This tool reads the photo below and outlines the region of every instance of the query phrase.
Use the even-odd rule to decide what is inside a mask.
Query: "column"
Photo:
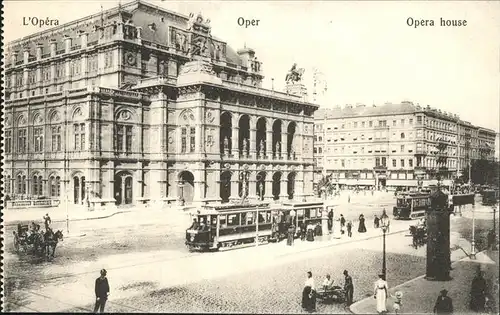
[[[267,173],[266,177],[265,184],[264,201],[271,202],[273,201],[272,187],[273,187],[272,173]]]
[[[303,172],[297,172],[296,178],[295,178],[294,197],[293,199],[298,201],[302,201],[302,202],[306,201],[304,193],[304,187]]]
[[[55,39],[51,39],[50,42],[50,57],[52,57],[56,56],[57,50],[57,43]]]
[[[259,199],[259,198],[256,185],[257,185],[256,177],[257,173],[257,171],[250,171],[249,181],[248,186],[249,184],[248,191],[248,200],[252,200],[254,201]]]
[[[211,199],[215,199],[219,201],[222,199],[220,199],[221,189],[220,190],[221,182],[220,177],[221,173],[220,170],[216,170],[215,172],[214,170],[213,176],[214,176],[216,180],[215,181],[216,185],[214,191],[215,189],[215,196],[211,196]]]
[[[249,150],[250,148],[249,156],[253,159],[257,158],[256,157],[256,148],[257,144],[256,133],[256,129],[251,128],[250,131],[250,140],[249,138],[250,146]]]
[[[288,200],[288,194],[287,190],[288,182],[288,172],[282,172],[281,178],[280,181],[280,190],[279,199],[280,201],[284,201]]]
[[[289,133],[285,132],[281,134],[281,155],[282,159],[288,159],[288,134]]]
[[[25,47],[23,50],[23,63],[26,64],[29,62],[29,57],[30,53],[29,51],[29,47]]]
[[[88,40],[88,34],[87,32],[83,32],[82,34],[81,32],[80,39],[80,43],[81,49],[83,49],[87,48]]]
[[[240,199],[239,194],[239,178],[240,172],[238,171],[234,171],[231,177],[231,196],[229,197],[230,201],[238,200]]]
[[[116,39],[124,39],[124,27],[125,27],[123,23],[122,22],[118,22],[118,23],[115,36]]]
[[[41,43],[37,43],[36,46],[36,60],[40,60],[42,59],[43,51],[43,44]]]
[[[72,38],[66,35],[64,36],[65,52],[65,53],[69,53],[71,50]]]
[[[232,154],[235,158],[239,158],[239,128],[233,125],[232,129],[232,133],[231,142],[232,147],[231,152],[232,150]],[[233,123],[234,125],[234,120]]]
[[[121,198],[120,203],[123,205],[125,202],[125,182],[126,176],[121,176]]]
[[[13,51],[11,56],[11,60],[12,66],[15,66],[18,53],[18,51]],[[12,85],[12,86],[16,86],[14,85],[16,84]],[[11,77],[14,78],[14,76]]]
[[[272,159],[272,131],[266,131],[266,156],[269,158],[267,159]]]
[[[198,164],[197,166],[197,170],[193,171],[194,179],[194,187],[193,198],[193,202],[199,202],[203,199],[204,195],[204,170],[199,170],[200,166]]]

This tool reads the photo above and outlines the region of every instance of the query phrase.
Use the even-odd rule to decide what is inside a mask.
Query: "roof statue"
[[[204,19],[200,12],[196,17],[194,13],[190,13],[187,28],[187,30],[191,30],[196,31],[207,34],[210,34],[210,28],[211,30],[210,23],[210,19]]]
[[[298,68],[297,70],[297,65],[295,62],[292,67],[286,76],[285,80],[288,85],[290,83],[301,82],[303,74],[304,74],[305,70],[304,68]]]

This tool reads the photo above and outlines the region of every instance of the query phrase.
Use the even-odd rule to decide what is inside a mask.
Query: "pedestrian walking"
[[[350,195],[348,195],[348,203],[350,203]]]
[[[352,237],[352,221],[348,221],[346,226],[347,228],[348,237]]]
[[[345,278],[344,286],[344,290],[346,295],[346,302],[347,306],[350,306],[353,302],[353,295],[354,289],[352,277],[349,275],[347,270],[345,270],[344,269],[343,274]]]
[[[374,220],[374,228],[379,228],[380,222],[380,220],[377,215],[375,215]]]
[[[307,226],[307,230],[306,234],[307,232],[306,240],[309,241],[314,241],[314,230],[315,228],[313,224],[308,224]]]
[[[483,312],[485,304],[486,296],[486,281],[483,276],[483,274],[478,266],[478,271],[474,279],[472,280],[470,298],[471,296],[470,305],[470,310],[477,312]]]
[[[403,294],[401,291],[397,291],[395,294],[395,301],[393,305],[393,308],[396,314],[400,314],[401,313],[402,301]]]
[[[49,227],[51,223],[51,219],[48,213],[45,213],[47,214],[43,217],[45,228],[45,230],[48,231],[49,229]]]
[[[453,312],[453,307],[452,300],[451,298],[447,296],[448,290],[444,289],[440,291],[440,294],[437,299],[433,310],[435,314],[452,314]]]
[[[307,278],[305,282],[303,291],[302,296],[302,308],[307,311],[311,312],[316,310],[316,297],[315,295],[316,291],[314,279],[311,271],[307,271]]]
[[[379,274],[379,279],[375,282],[374,287],[374,298],[376,299],[377,303],[377,312],[380,314],[387,312],[386,302],[387,298],[388,286],[383,274]]]
[[[344,229],[346,222],[345,217],[344,219],[343,214],[341,214],[340,217],[340,224],[342,232],[343,235],[344,233]]]
[[[294,241],[295,226],[292,224],[290,224],[288,229],[288,233],[287,244],[288,246],[292,246]]]
[[[110,289],[109,288],[109,284],[108,280],[106,276],[108,272],[104,269],[103,268],[100,272],[100,277],[97,278],[95,282],[95,289],[96,301],[94,309],[94,313],[98,313],[98,309],[102,314],[104,311],[105,305],[108,298]]]
[[[365,223],[365,219],[363,214],[362,213],[359,217],[359,221],[358,232],[361,233],[365,233],[367,231],[366,228]]]

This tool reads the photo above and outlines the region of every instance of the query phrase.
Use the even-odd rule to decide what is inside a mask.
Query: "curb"
[[[350,306],[349,307],[349,311],[353,314],[364,314],[355,311],[357,307],[357,305],[363,303],[368,300],[373,300],[372,296],[363,299],[354,303]],[[412,283],[425,277],[425,275],[422,275],[417,277],[398,285],[390,289],[390,290],[394,290]],[[451,266],[454,267],[464,259],[463,257],[462,259],[452,262]],[[487,252],[487,250],[484,250],[475,254],[478,255],[476,254]]]

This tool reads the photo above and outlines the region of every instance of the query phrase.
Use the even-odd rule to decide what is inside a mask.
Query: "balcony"
[[[378,165],[374,167],[373,170],[378,171],[385,171],[387,170],[387,166],[382,165]]]
[[[417,148],[414,155],[427,155],[427,151],[425,149]]]

